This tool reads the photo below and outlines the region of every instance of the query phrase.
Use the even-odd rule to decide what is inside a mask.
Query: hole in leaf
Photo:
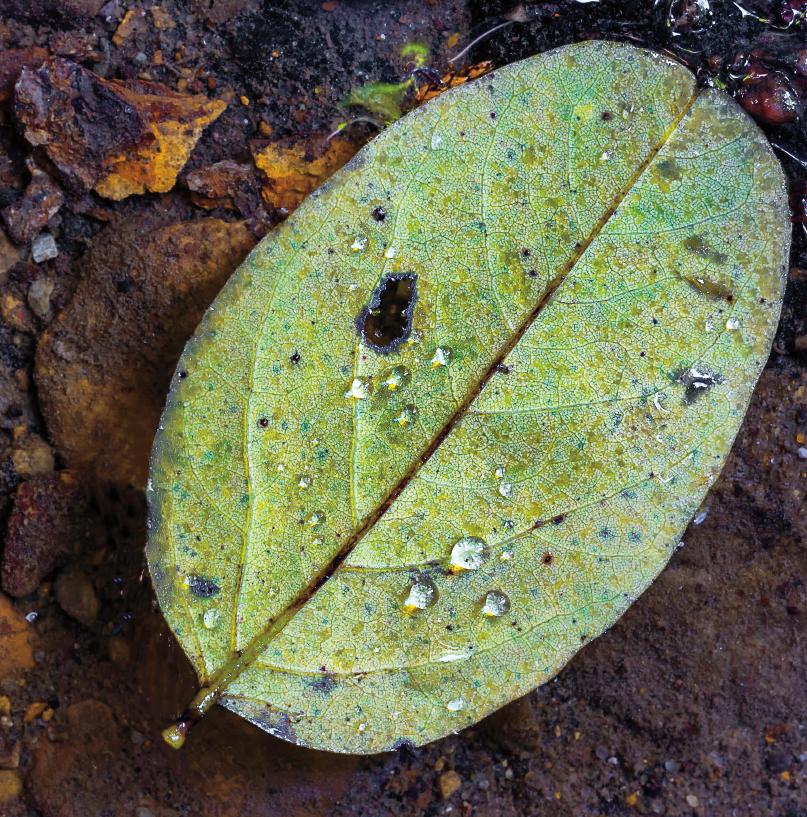
[[[395,351],[408,337],[411,332],[413,312],[417,294],[416,289],[416,275],[409,273],[396,273],[385,277],[373,292],[369,302],[360,313],[357,320],[357,327],[360,335],[370,348],[379,353],[386,354]]]

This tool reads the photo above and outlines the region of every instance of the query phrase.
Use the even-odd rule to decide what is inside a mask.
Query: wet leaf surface
[[[288,741],[344,752],[373,752],[432,740],[468,725],[552,677],[585,644],[612,624],[663,568],[728,455],[775,332],[784,284],[790,229],[783,175],[763,135],[734,103],[717,91],[698,89],[691,74],[674,61],[623,45],[591,42],[543,55],[454,90],[388,129],[257,249],[215,302],[180,360],[152,457],[150,568],[163,611],[196,670],[202,688],[178,733],[216,701]],[[387,281],[408,279],[412,322],[400,341],[369,343],[356,319],[382,307]]]

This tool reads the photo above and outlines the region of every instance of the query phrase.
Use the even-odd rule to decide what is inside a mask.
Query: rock
[[[269,140],[254,140],[249,144],[253,159],[260,172],[263,199],[270,212],[280,212],[285,215],[296,209],[308,195],[354,156],[368,139],[359,129],[354,128],[347,132],[341,132],[329,139],[328,132],[313,132]]]
[[[60,186],[45,173],[34,165],[32,171],[32,179],[22,197],[12,204],[2,210],[2,216],[12,240],[20,244],[24,244],[33,239],[62,206],[64,197]]]
[[[17,476],[21,479],[26,480],[52,472],[55,465],[54,454],[49,445],[40,437],[34,433],[29,433],[13,448],[10,455]]]
[[[743,85],[738,93],[738,99],[747,112],[763,123],[775,125],[791,121],[799,117],[805,107],[784,74],[776,72],[757,77],[754,81]]]
[[[54,282],[47,277],[41,277],[36,280],[30,285],[27,296],[28,302],[32,310],[38,317],[43,318],[46,316],[50,308],[50,297],[54,288]]]
[[[92,582],[85,574],[76,569],[70,569],[59,575],[55,583],[56,599],[62,609],[69,615],[86,626],[91,625],[97,617],[101,605]]]
[[[0,227],[0,280],[17,264],[21,257],[21,250],[11,242],[5,230]]]
[[[0,316],[5,324],[13,329],[21,332],[32,333],[35,331],[33,319],[30,311],[24,301],[10,292],[5,292],[0,297]]]
[[[74,63],[53,56],[39,70],[23,69],[16,87],[15,112],[26,139],[36,146],[41,146],[68,186],[84,191],[93,189],[101,195],[116,200],[144,192],[166,192],[170,190],[205,127],[222,113],[227,104],[223,101],[178,94],[159,84],[139,81],[107,81]]]
[[[0,769],[15,769],[19,767],[21,746],[20,742],[15,735],[9,734],[4,735],[0,735]]]
[[[37,237],[32,243],[32,256],[35,263],[39,263],[46,260],[50,260],[58,256],[58,250],[53,236],[46,233]]]
[[[21,793],[23,788],[23,784],[21,779],[15,771],[7,770],[0,770],[0,805],[8,803],[17,798]]]
[[[103,702],[93,699],[88,699],[68,707],[65,713],[69,727],[70,740],[73,745],[91,744],[95,749],[102,749],[104,745],[117,742],[117,727],[112,710]]]
[[[47,50],[39,47],[29,48],[7,48],[0,51],[0,102],[10,98],[23,67],[36,67],[42,64],[48,56]]]
[[[4,590],[15,597],[22,597],[36,590],[44,577],[68,558],[77,554],[85,537],[88,523],[89,503],[76,473],[71,471],[61,471],[34,478],[20,485],[17,491],[10,520],[2,565],[2,582]]]
[[[17,678],[33,668],[34,631],[21,613],[17,611],[10,599],[4,594],[0,593],[0,679],[9,678]]]
[[[176,361],[207,307],[256,241],[245,222],[230,224],[211,219],[168,226],[139,219],[110,226],[96,240],[83,261],[85,273],[73,299],[44,333],[38,348],[35,373],[42,408],[51,438],[68,466],[122,484],[146,484],[149,454]]]
[[[453,795],[462,785],[462,781],[459,775],[456,771],[451,770],[443,773],[437,778],[437,787],[443,799],[447,799]]]

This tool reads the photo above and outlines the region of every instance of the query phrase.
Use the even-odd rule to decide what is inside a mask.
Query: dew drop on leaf
[[[210,630],[214,629],[218,626],[220,615],[218,611],[214,609],[208,609],[203,616],[203,622],[206,629]]]
[[[506,594],[498,590],[494,590],[486,593],[484,604],[481,611],[485,615],[493,617],[500,617],[506,615],[510,608],[510,600]]]
[[[486,543],[480,538],[471,536],[467,536],[462,538],[453,546],[450,559],[451,565],[459,569],[472,570],[477,570],[488,559],[489,553]]]
[[[404,601],[404,607],[414,609],[427,609],[435,604],[438,598],[438,592],[436,587],[430,580],[422,579],[412,584]]]

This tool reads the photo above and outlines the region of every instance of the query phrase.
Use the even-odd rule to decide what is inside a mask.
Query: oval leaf
[[[387,129],[256,249],[216,299],[180,361],[152,456],[150,567],[163,612],[197,670],[202,690],[171,737],[179,744],[190,723],[216,701],[289,741],[329,750],[366,753],[430,741],[466,726],[554,676],[584,644],[610,627],[662,569],[726,458],[771,344],[780,309],[790,231],[783,175],[763,135],[731,100],[715,90],[697,88],[690,72],[662,56],[615,43],[587,42],[529,59],[441,96]]]

